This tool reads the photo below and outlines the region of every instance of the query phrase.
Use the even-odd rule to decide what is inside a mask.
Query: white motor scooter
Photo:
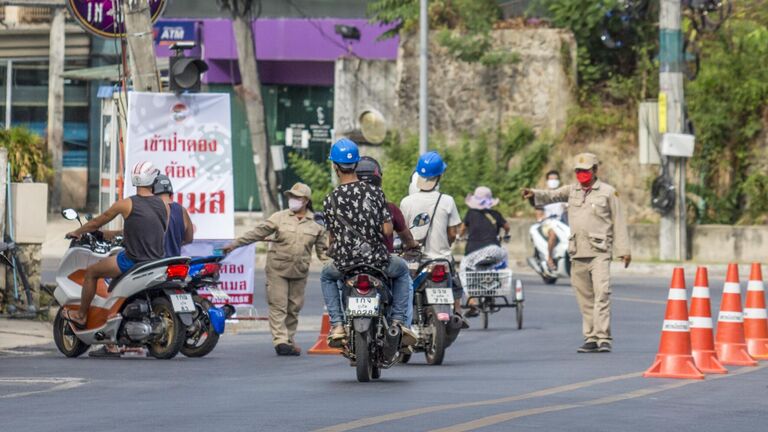
[[[191,294],[183,290],[189,267],[189,257],[166,258],[137,265],[119,277],[109,281],[100,279],[97,284],[97,291],[88,311],[86,325],[81,328],[63,317],[63,310],[78,310],[86,267],[123,250],[119,241],[106,241],[100,231],[83,235],[80,239],[73,239],[58,268],[54,296],[61,307],[54,320],[53,333],[56,346],[66,357],[76,357],[87,351],[91,344],[116,344],[134,347],[147,347],[150,355],[156,358],[167,359],[174,357],[184,344],[186,328],[192,323],[192,317],[195,307]],[[61,214],[68,220],[81,220],[75,209],[66,209]]]
[[[543,221],[533,224],[529,230],[530,237],[533,244],[534,254],[527,259],[529,266],[541,276],[543,281],[547,284],[555,284],[558,278],[570,278],[570,258],[568,252],[568,245],[570,234],[570,229],[568,225],[563,222],[557,217],[545,219],[547,223],[553,229],[556,235],[558,242],[553,250],[553,256],[556,266],[556,270],[550,270],[547,263],[547,259],[549,256],[548,238],[544,234],[542,230]]]

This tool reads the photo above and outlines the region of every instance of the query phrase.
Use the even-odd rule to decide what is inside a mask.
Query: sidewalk
[[[49,344],[53,342],[52,333],[52,326],[50,323],[39,321],[0,318],[0,351],[21,347]]]

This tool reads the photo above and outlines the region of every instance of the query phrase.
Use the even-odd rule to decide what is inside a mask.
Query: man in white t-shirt
[[[556,219],[562,221],[566,210],[566,204],[561,202],[544,205],[542,210],[537,210],[537,219],[542,222],[542,233],[547,237],[548,243],[548,249],[547,264],[550,270],[555,271],[556,265],[553,256],[553,251],[557,244],[558,240],[555,232],[551,225],[551,220]],[[555,170],[551,170],[546,175],[546,182],[548,190],[554,190],[560,188],[560,176],[559,172]]]
[[[425,215],[430,219],[426,225],[410,228],[414,238],[424,244],[423,252],[427,259],[446,259],[453,262],[451,245],[457,238],[461,220],[458,209],[452,196],[441,193],[437,190],[440,179],[447,167],[437,152],[428,152],[420,157],[416,168],[418,192],[405,197],[400,203],[400,207],[407,225],[412,227],[417,219]],[[463,293],[458,283],[454,283],[454,311],[461,316],[461,297]]]

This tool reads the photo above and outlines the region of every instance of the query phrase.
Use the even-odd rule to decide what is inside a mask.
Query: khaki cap
[[[311,199],[311,188],[307,185],[303,183],[299,182],[294,184],[290,190],[284,192],[284,195],[290,195],[299,198],[304,198]]]
[[[575,158],[575,168],[573,169],[580,170],[588,170],[595,166],[599,164],[597,156],[591,153],[580,153]]]

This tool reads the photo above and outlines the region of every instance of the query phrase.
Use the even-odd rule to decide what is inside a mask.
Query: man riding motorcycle
[[[401,202],[400,207],[407,223],[424,214],[428,214],[430,219],[428,225],[418,227],[413,229],[414,236],[424,245],[424,257],[431,259],[446,259],[453,262],[451,246],[457,237],[461,221],[458,209],[452,196],[438,192],[439,182],[447,167],[438,153],[433,151],[426,153],[419,158],[416,168],[418,192],[405,197]],[[461,300],[463,292],[457,278],[455,278],[454,288],[454,312],[461,317]]]
[[[419,243],[415,241],[402,213],[397,205],[391,202],[387,202],[387,207],[392,217],[392,222],[394,231],[400,238],[405,249],[420,249]],[[358,163],[356,170],[357,175],[360,180],[380,188],[382,181],[382,170],[380,165],[376,159],[364,155]],[[410,327],[411,325],[413,313],[413,286],[409,292],[409,298],[408,311],[406,315],[406,325]],[[385,242],[388,250],[390,254],[394,252],[394,234],[386,235]]]
[[[392,281],[391,291],[393,297],[391,315],[392,325],[400,327],[403,335],[402,344],[408,345],[416,342],[416,338],[403,323],[406,317],[411,280],[407,263],[399,257],[389,255],[383,239],[393,231],[391,217],[387,209],[385,196],[381,188],[360,181],[355,171],[360,159],[358,146],[349,139],[343,138],[333,144],[329,157],[340,184],[324,199],[324,214],[330,241],[329,255],[335,260],[324,267],[321,276],[321,285],[332,328],[328,337],[330,346],[340,347],[346,337],[341,306],[341,298],[338,283],[343,277],[342,271],[355,265],[366,264],[382,270]]]
[[[169,206],[153,193],[153,185],[160,171],[149,161],[136,163],[131,172],[131,182],[137,190],[136,195],[118,201],[103,213],[74,231],[67,234],[67,238],[80,238],[83,234],[96,231],[118,216],[123,216],[125,238],[123,244],[124,250],[118,254],[104,259],[86,269],[81,297],[81,304],[78,311],[65,310],[62,316],[77,328],[84,328],[87,322],[88,310],[96,292],[97,282],[100,278],[116,278],[134,266],[145,262],[160,259],[165,256],[164,239],[170,211]]]

